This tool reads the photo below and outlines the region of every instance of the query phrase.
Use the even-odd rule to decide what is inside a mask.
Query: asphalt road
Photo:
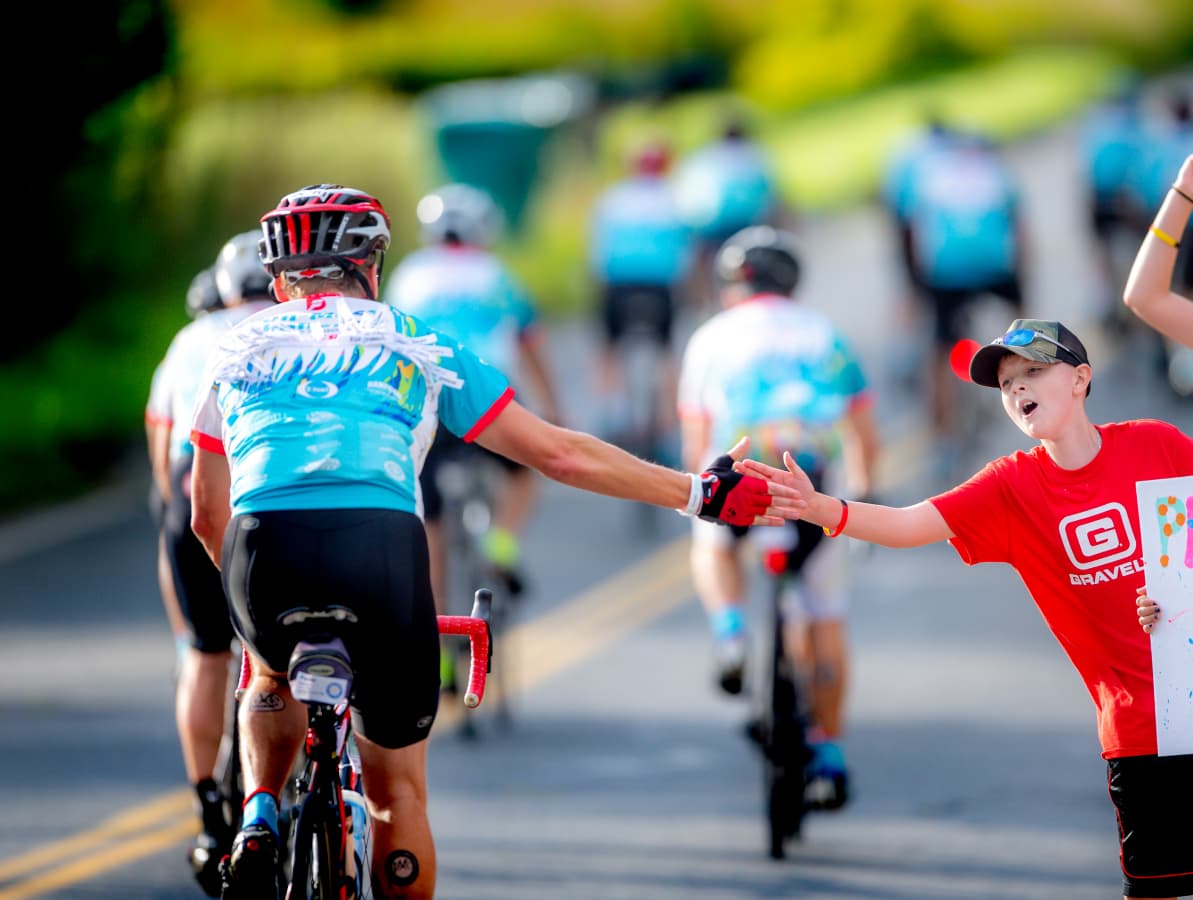
[[[788,862],[767,860],[759,764],[740,732],[747,705],[713,693],[707,628],[686,576],[685,522],[664,510],[644,532],[637,509],[545,483],[539,510],[524,543],[534,587],[514,635],[498,651],[512,688],[513,726],[503,730],[483,708],[478,715],[479,740],[465,743],[452,729],[459,712],[444,712],[430,751],[431,808],[443,898],[739,898],[792,896],[846,898],[1109,898],[1121,895],[1115,829],[1096,738],[1092,703],[1014,574],[1003,566],[966,569],[946,546],[900,552],[854,547],[853,679],[846,750],[855,778],[856,798],[843,812],[811,817]],[[172,719],[172,647],[153,577],[153,538],[143,502],[147,474],[134,462],[122,481],[83,502],[0,525],[0,799],[0,897],[165,898],[196,897],[183,861],[185,839],[193,828]],[[833,311],[870,363],[887,446],[882,494],[899,502],[916,500],[939,487],[925,430],[926,396],[891,375],[914,341],[903,337],[888,235],[876,211],[801,223],[808,273],[804,302]],[[1066,130],[1016,149],[1030,227],[1042,239],[1029,278],[1029,310],[1068,322],[1085,338],[1097,368],[1090,405],[1094,421],[1156,415],[1193,432],[1193,410],[1160,387],[1147,366],[1151,338],[1140,329],[1118,342],[1089,331],[1094,290],[1072,162],[1072,134]],[[594,343],[583,326],[556,328],[550,343],[574,425],[593,425],[587,382]],[[990,393],[969,389],[989,419],[972,448],[973,463],[1025,445]]]

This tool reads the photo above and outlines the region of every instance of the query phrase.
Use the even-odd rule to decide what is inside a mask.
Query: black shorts
[[[1131,897],[1169,897],[1193,894],[1193,754],[1167,757],[1143,756],[1114,758],[1107,761],[1108,789],[1116,810],[1120,842],[1120,860],[1124,876],[1124,895]]]
[[[674,299],[672,289],[667,285],[619,284],[606,286],[603,299],[603,318],[607,339],[610,344],[617,344],[630,330],[639,330],[647,334],[664,347],[670,346],[674,313]]]
[[[171,499],[165,510],[162,526],[164,546],[181,612],[189,630],[191,647],[203,653],[220,653],[228,651],[234,635],[220,574],[191,528],[190,474],[191,458],[187,457],[173,463],[170,471]]]
[[[443,498],[438,482],[438,474],[441,466],[449,460],[488,459],[494,461],[507,472],[518,472],[527,469],[523,465],[491,451],[477,444],[466,442],[441,426],[438,430],[423,465],[419,478],[423,501],[423,514],[426,521],[435,522],[442,516]]]
[[[791,549],[786,550],[785,571],[794,575],[798,573],[816,548],[826,536],[821,526],[804,520],[789,520],[777,527],[795,532],[790,542]],[[771,528],[775,526],[752,526],[728,525],[736,540],[742,541],[753,527]]]
[[[224,536],[222,567],[237,634],[276,672],[286,672],[296,642],[338,636],[344,641],[352,661],[355,678],[350,699],[353,727],[368,739],[386,748],[402,748],[427,738],[436,714],[439,696],[439,643],[437,619],[429,578],[427,546],[422,522],[414,514],[385,509],[323,509],[263,512],[233,517]],[[324,610],[330,606],[347,607],[357,619],[354,623],[316,617],[283,626],[279,619],[294,609]]]
[[[963,336],[963,313],[966,306],[983,295],[992,294],[1007,300],[1014,309],[1016,318],[1022,311],[1022,287],[1017,275],[1007,280],[987,285],[963,288],[937,288],[924,285],[924,293],[933,313],[935,322],[934,335],[938,345],[951,346]]]

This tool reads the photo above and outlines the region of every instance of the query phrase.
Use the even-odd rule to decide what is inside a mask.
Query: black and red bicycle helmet
[[[367,269],[375,263],[379,277],[383,255],[390,245],[390,220],[380,201],[361,191],[336,184],[319,184],[302,188],[283,197],[275,208],[261,217],[263,236],[259,244],[261,261],[272,276],[312,277],[338,268],[365,281],[359,269]]]

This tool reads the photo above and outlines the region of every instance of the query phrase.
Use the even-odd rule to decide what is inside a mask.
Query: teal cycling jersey
[[[1130,176],[1130,186],[1132,195],[1141,212],[1150,218],[1156,214],[1181,166],[1193,150],[1193,123],[1167,121],[1152,126],[1144,136]]]
[[[600,197],[593,213],[590,258],[593,270],[604,283],[614,285],[655,285],[666,287],[681,281],[687,274],[691,261],[691,234],[680,218],[673,191],[666,180],[654,177],[638,177],[615,184]]]
[[[476,247],[443,245],[421,248],[404,258],[386,284],[382,299],[386,303],[420,319],[432,329],[451,338],[467,347],[483,360],[512,378],[519,362],[520,342],[537,323],[537,312],[520,286],[496,256]]]
[[[707,423],[710,448],[733,446],[743,434],[751,437],[751,456],[781,467],[783,450],[790,451],[803,466],[822,469],[838,464],[842,455],[841,421],[860,404],[870,403],[866,380],[855,354],[827,317],[778,295],[761,295],[716,314],[693,333],[683,355],[678,395],[680,417],[703,420]]]
[[[450,338],[431,330],[419,320],[373,301],[335,296],[320,296],[279,304],[244,321],[223,339],[203,381],[209,385],[194,415],[192,439],[198,447],[227,455],[231,476],[231,499],[233,515],[280,509],[384,508],[422,514],[418,475],[439,423],[467,441],[476,437],[514,396],[505,376]]]
[[[936,147],[918,168],[908,209],[915,265],[923,282],[931,288],[959,290],[980,289],[1014,278],[1018,266],[1017,196],[1008,173],[992,152],[972,142]]]
[[[1142,119],[1134,110],[1123,106],[1109,106],[1097,109],[1088,115],[1081,126],[1080,145],[1089,187],[1095,198],[1102,204],[1110,204],[1129,188],[1129,180],[1137,165],[1136,161],[1142,149],[1141,140]]]
[[[770,167],[762,153],[750,143],[742,141],[721,141],[698,151],[686,159],[675,173],[675,189],[681,219],[697,236],[707,239],[722,239],[743,228],[763,222],[769,216],[776,199]]]

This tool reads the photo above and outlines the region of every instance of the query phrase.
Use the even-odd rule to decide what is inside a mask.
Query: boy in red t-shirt
[[[846,501],[816,492],[789,454],[784,459],[789,474],[749,459],[736,465],[739,470],[787,484],[799,490],[805,504],[801,517],[824,527],[831,538],[842,534],[891,547],[914,547],[947,539],[966,563],[1005,562],[1015,567],[1052,631],[1080,673],[1097,707],[1099,736],[1108,766],[1108,788],[1117,812],[1126,897],[1170,897],[1193,892],[1193,754],[1158,757],[1150,640],[1135,622],[1154,622],[1153,607],[1142,592],[1144,578],[1135,482],[1193,474],[1193,440],[1172,425],[1151,419],[1094,426],[1084,408],[1093,375],[1085,348],[1075,335],[1059,322],[1016,319],[1006,334],[980,349],[969,364],[974,383],[999,389],[1008,417],[1040,446],[994,460],[963,485],[904,509]]]

